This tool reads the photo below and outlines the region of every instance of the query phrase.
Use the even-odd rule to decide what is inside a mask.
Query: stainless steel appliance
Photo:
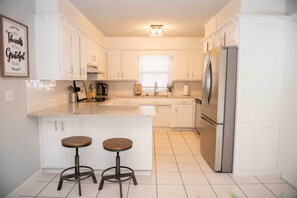
[[[211,50],[204,54],[204,72],[202,94],[203,92],[202,109],[202,115],[201,119],[202,130],[200,131],[201,145],[201,153],[209,164],[215,171],[224,172],[232,172],[233,158],[234,133],[235,115],[236,89],[237,57],[237,47],[220,47]]]
[[[105,83],[97,83],[97,96],[107,96],[108,94],[108,85]]]
[[[201,122],[201,106],[202,102],[199,98],[195,98],[195,127],[196,131],[200,134]]]

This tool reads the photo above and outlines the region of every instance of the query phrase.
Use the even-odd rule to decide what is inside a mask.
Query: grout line
[[[230,173],[228,173],[229,177],[233,180],[236,185],[247,198],[248,196],[239,185],[233,178],[233,177],[230,176]]]
[[[52,177],[54,178],[50,180],[47,184],[35,197],[38,197],[41,193],[44,189],[45,191],[46,186],[47,188],[48,186],[56,177],[60,175],[58,172],[55,177]],[[43,171],[43,173],[44,173],[44,172]]]
[[[189,197],[184,183],[180,170],[179,165],[177,162],[175,152],[174,154],[174,149],[173,149],[171,140],[170,139],[168,134],[168,137],[170,142],[171,148],[173,152],[175,161],[178,169],[179,173],[182,183],[185,193],[187,198]],[[181,134],[185,141],[187,143],[184,137],[180,131],[179,129],[179,133]],[[189,148],[188,144],[187,145]]]

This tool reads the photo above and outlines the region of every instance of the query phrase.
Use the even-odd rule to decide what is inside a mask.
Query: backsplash
[[[49,81],[29,80],[25,80],[26,97],[26,101],[27,113],[28,113],[48,108],[62,104],[68,103],[69,101],[69,92],[66,88],[70,85],[73,85],[73,81]]]

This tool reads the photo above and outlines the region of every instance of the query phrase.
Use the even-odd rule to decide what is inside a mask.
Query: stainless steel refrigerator
[[[201,152],[208,163],[213,169],[214,171],[223,172],[232,172],[233,158],[234,134],[235,123],[236,85],[237,77],[236,79],[237,67],[237,47],[220,47],[211,50],[204,54],[204,73],[202,85],[203,100],[202,101],[202,117],[201,115],[202,129],[200,132],[201,144]]]

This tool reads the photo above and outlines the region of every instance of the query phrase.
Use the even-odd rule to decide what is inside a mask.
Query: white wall
[[[245,0],[241,0],[241,13],[244,14],[260,14],[267,15],[284,15],[285,13],[285,0]]]
[[[163,37],[159,38],[145,37],[106,37],[105,40],[106,48],[109,49],[117,49],[122,50],[120,49],[129,50],[190,50],[188,49],[197,50],[202,50],[202,43],[200,43],[200,42],[202,38],[198,37]]]
[[[281,172],[281,177],[286,180],[296,188],[297,188],[297,156],[296,158],[297,146],[296,142],[297,138],[297,134],[296,132],[297,126],[296,117],[297,109],[297,105],[296,101],[297,95],[297,69],[296,65],[297,61],[297,14],[293,15],[295,16],[291,16],[290,21],[291,31],[290,29],[289,52],[289,59],[288,64],[285,65],[284,70],[284,87],[282,102],[283,106],[282,110],[281,129],[281,136],[280,147],[279,160]]]
[[[37,119],[28,118],[26,115],[26,100],[24,78],[0,77],[0,160],[0,197],[4,197],[7,195],[40,169],[38,125]],[[34,77],[35,65],[35,55],[34,26],[33,15],[35,11],[35,0],[0,0],[0,13],[6,16],[16,20],[28,26],[29,30],[29,54],[30,76]],[[9,103],[5,102],[5,90],[12,90],[14,93],[14,101]]]

